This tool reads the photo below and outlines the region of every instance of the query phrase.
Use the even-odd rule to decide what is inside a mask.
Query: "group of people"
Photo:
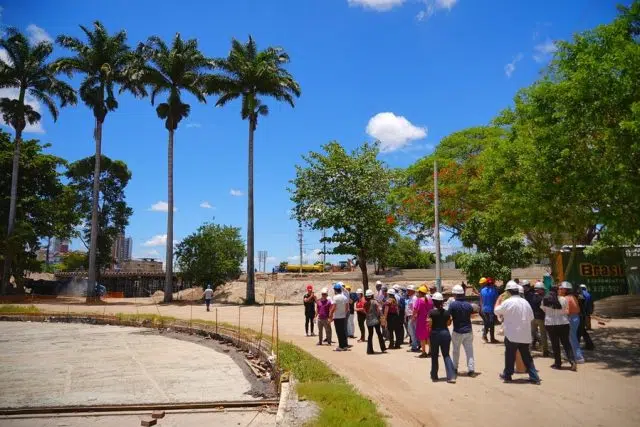
[[[447,299],[433,286],[422,285],[416,289],[413,285],[387,287],[378,280],[375,291],[358,289],[353,293],[351,286],[338,282],[333,284],[331,297],[328,288],[321,288],[319,299],[310,284],[303,298],[305,310],[305,332],[307,336],[315,336],[314,325],[318,327],[318,345],[334,345],[332,323],[338,340],[335,351],[349,351],[352,347],[347,338],[356,338],[356,323],[360,334],[358,342],[367,342],[367,354],[374,354],[374,332],[381,352],[401,349],[408,335],[410,347],[407,351],[418,353],[419,358],[431,358],[431,379],[438,382],[439,354],[444,360],[447,382],[455,384],[458,374],[458,366],[462,347],[465,351],[468,377],[476,377],[473,349],[472,314],[478,311],[483,321],[482,340],[487,343],[500,343],[495,337],[495,325],[501,321],[504,332],[505,367],[500,376],[506,382],[512,381],[513,372],[528,373],[531,382],[540,383],[530,350],[540,345],[544,357],[550,357],[548,342],[549,337],[555,360],[553,368],[560,369],[562,363],[560,344],[564,349],[573,371],[579,363],[585,363],[579,341],[584,338],[587,349],[594,349],[587,330],[593,304],[585,286],[574,292],[570,282],[562,282],[559,287],[551,287],[548,292],[540,281],[533,286],[527,281],[509,281],[500,291],[492,278],[481,278],[480,305],[471,304],[466,298],[466,287],[464,283],[453,286],[451,298]]]

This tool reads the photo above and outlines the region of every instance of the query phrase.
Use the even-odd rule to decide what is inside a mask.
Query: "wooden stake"
[[[275,295],[274,298],[272,314],[272,324],[271,343],[271,351],[273,351],[275,334],[275,317],[276,307],[275,305],[276,299]]]
[[[266,303],[267,291],[266,285],[265,284],[265,289],[263,301],[263,308],[262,312],[261,325],[260,332],[258,340],[258,352],[260,351],[262,338],[263,336],[263,331],[264,319]]]
[[[239,343],[240,341],[240,331],[241,313],[241,307],[239,304],[238,309],[238,332],[237,339]]]
[[[276,369],[279,369],[279,325],[278,321],[279,313],[279,309],[280,308],[276,307],[276,314],[275,318],[276,324]]]
[[[217,335],[218,333],[218,308],[216,308],[215,311],[215,329]]]

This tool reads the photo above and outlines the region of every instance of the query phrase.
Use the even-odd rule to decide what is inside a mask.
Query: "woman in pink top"
[[[426,286],[422,286],[417,290],[418,297],[413,308],[413,317],[416,322],[416,338],[420,341],[422,353],[417,357],[422,358],[427,358],[430,354],[426,352],[426,346],[429,340],[430,330],[427,319],[428,318],[428,314],[433,307],[433,303],[430,298],[424,298],[428,292]]]

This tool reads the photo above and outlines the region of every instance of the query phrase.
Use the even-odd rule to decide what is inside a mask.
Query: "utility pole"
[[[435,247],[436,255],[435,253],[436,261],[436,288],[438,292],[442,292],[441,279],[441,271],[440,260],[441,256],[440,245],[439,218],[439,207],[438,184],[438,173],[437,162],[438,161],[434,160],[434,191],[435,229]]]
[[[326,229],[324,229],[322,230],[323,248],[323,254],[322,258],[323,268],[323,273],[326,263],[326,241],[324,240],[326,237]]]
[[[303,251],[303,231],[301,226],[298,231],[299,252],[299,274],[302,275],[302,265],[303,259],[302,261]]]

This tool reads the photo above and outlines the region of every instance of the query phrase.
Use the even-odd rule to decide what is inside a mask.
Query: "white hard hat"
[[[396,293],[395,289],[391,288],[393,289],[389,289],[387,293],[389,294],[387,295],[394,295],[394,297]]]
[[[518,285],[515,281],[511,280],[507,282],[506,286],[506,290],[518,290]]]
[[[398,289],[399,291],[400,287],[398,284],[394,284],[392,287],[393,289],[397,291]]]
[[[519,293],[519,294],[523,295],[521,294],[524,294],[524,287],[521,285],[517,285]]]
[[[335,283],[337,284],[335,285],[338,285],[342,287],[344,287],[344,283],[340,281]]]
[[[587,286],[585,284],[582,284],[581,283],[580,288],[584,289],[587,289]]]
[[[321,294],[328,294],[328,289],[325,287],[321,289]]]
[[[376,283],[376,285],[382,285],[382,283],[379,279]]]
[[[368,289],[367,288],[366,294],[365,292],[366,297],[372,297],[374,295],[372,290]]]
[[[573,288],[572,284],[571,283],[567,281],[563,281],[560,286],[561,289],[565,289],[572,290]]]
[[[522,281],[522,286],[526,286],[530,285],[530,281],[525,279],[525,280]]]
[[[437,292],[432,295],[432,300],[437,301],[442,301],[444,300],[443,295],[439,292]]]
[[[460,285],[454,285],[452,289],[452,293],[458,295],[462,295],[464,294],[464,290],[462,286]]]
[[[415,289],[414,285],[408,285],[407,288],[408,291],[415,291]]]
[[[545,287],[543,283],[539,281],[537,281],[534,286],[534,289],[545,289]]]
[[[364,291],[360,288],[359,287],[356,291],[357,294],[362,294],[363,292]]]

